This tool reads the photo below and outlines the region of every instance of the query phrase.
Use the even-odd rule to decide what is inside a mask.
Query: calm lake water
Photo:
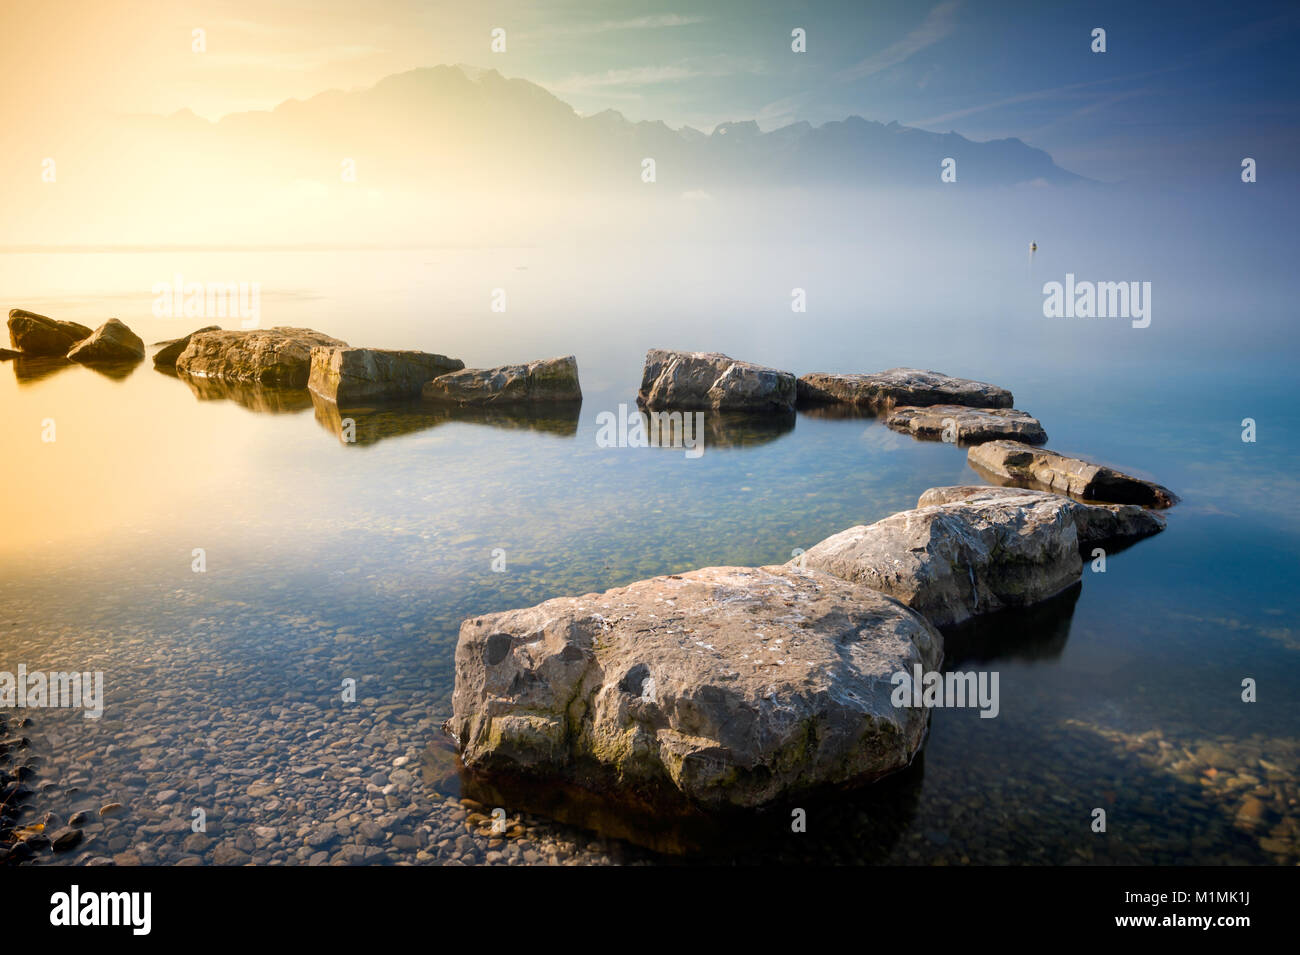
[[[834,532],[910,507],[927,487],[979,482],[959,448],[899,436],[876,422],[806,416],[773,427],[722,426],[694,461],[678,450],[598,448],[596,415],[633,403],[646,347],[711,349],[795,371],[870,371],[907,364],[1000,383],[1046,426],[1051,446],[1148,475],[1181,495],[1164,533],[1110,557],[1105,574],[1085,570],[1082,588],[1035,614],[1001,620],[950,644],[947,666],[1000,672],[1001,714],[936,710],[923,758],[907,773],[812,813],[808,834],[791,836],[787,819],[760,820],[728,837],[727,859],[927,863],[1297,863],[1300,858],[1300,634],[1295,596],[1300,530],[1294,354],[1223,308],[1232,293],[1121,270],[1105,259],[1043,249],[1032,263],[1018,241],[1014,253],[959,256],[940,274],[927,251],[713,246],[264,253],[9,254],[0,257],[5,303],[92,325],[117,315],[149,342],[184,334],[209,320],[153,318],[152,287],[179,272],[189,281],[260,281],[262,325],[311,326],[356,344],[440,351],[479,366],[576,353],[585,397],[580,413],[564,419],[436,413],[419,407],[356,412],[358,444],[345,445],[309,397],[191,386],[144,363],[124,377],[32,361],[0,363],[0,500],[0,670],[103,670],[105,717],[33,711],[37,793],[24,823],[121,802],[123,812],[87,828],[86,844],[51,861],[318,862],[345,847],[362,861],[661,861],[671,858],[506,807],[528,829],[521,848],[467,837],[437,727],[450,711],[453,649],[462,618],[709,565],[778,563]],[[1070,271],[1084,278],[1156,278],[1153,326],[1045,320],[1040,285]],[[357,679],[359,704],[341,706],[339,685]],[[790,312],[791,288],[807,289],[808,313]],[[1258,703],[1241,702],[1244,678],[1258,681]],[[207,836],[191,833],[194,808],[209,818]],[[1240,440],[1245,417],[1257,419],[1258,441]],[[1107,810],[1107,832],[1090,831],[1094,808]],[[508,293],[505,313],[488,308],[494,288]],[[194,548],[205,550],[206,573],[192,572]]]

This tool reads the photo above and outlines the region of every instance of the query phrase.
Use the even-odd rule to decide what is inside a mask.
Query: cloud
[[[671,28],[686,26],[706,22],[707,18],[699,16],[685,16],[672,13],[619,20],[609,20],[586,23],[576,23],[550,27],[521,36],[587,36],[614,31]]]
[[[539,80],[541,84],[554,93],[582,93],[624,87],[638,87],[703,78],[713,78],[758,71],[760,67],[755,62],[729,55],[722,55],[664,65],[612,69],[601,72],[576,74],[554,81]]]
[[[955,28],[956,14],[963,0],[945,0],[932,8],[920,25],[884,49],[835,74],[831,83],[821,84],[818,88],[771,102],[760,109],[757,115],[759,121],[775,125],[792,119],[801,106],[813,96],[822,96],[830,85],[848,83],[874,75],[900,64],[951,35]]]
[[[341,45],[337,46],[286,52],[209,52],[204,55],[210,63],[224,67],[252,68],[294,72],[303,72],[317,70],[339,62],[346,62],[385,52],[382,48],[366,45]]]
[[[848,82],[876,74],[904,62],[919,52],[941,41],[950,35],[955,27],[955,14],[962,0],[946,0],[932,9],[921,25],[883,50],[868,57],[837,74],[835,78],[843,82]]]
[[[1178,68],[1167,68],[1125,76],[1113,77],[1027,92],[964,108],[928,118],[907,121],[908,125],[922,127],[941,124],[977,113],[1008,106],[1054,98],[1077,91],[1104,85],[1135,80],[1173,71]],[[1133,91],[1128,95],[1149,92],[1149,90]]]
[[[698,70],[683,66],[658,66],[608,70],[601,73],[585,74],[575,74],[558,81],[544,85],[553,92],[572,93],[603,89],[610,87],[639,86],[678,81],[722,74]]]

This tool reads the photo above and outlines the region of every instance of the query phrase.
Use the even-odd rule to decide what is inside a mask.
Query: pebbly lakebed
[[[435,350],[480,366],[576,352],[585,400],[572,419],[442,414],[411,404],[357,414],[359,442],[347,445],[307,396],[252,389],[199,390],[144,363],[118,378],[58,362],[0,363],[4,528],[0,557],[0,669],[103,671],[104,715],[94,720],[72,710],[6,710],[9,765],[30,767],[24,826],[47,820],[50,834],[85,812],[80,845],[34,856],[44,864],[589,863],[711,861],[961,864],[1295,863],[1300,860],[1300,641],[1292,587],[1299,546],[1293,424],[1268,417],[1295,397],[1286,373],[1262,359],[1193,348],[1117,354],[1103,341],[1095,348],[977,348],[973,337],[928,335],[913,322],[835,323],[812,334],[769,321],[750,334],[728,322],[701,341],[691,313],[660,320],[641,307],[611,325],[608,308],[625,288],[545,312],[494,316],[466,304],[431,318],[415,292],[467,273],[484,281],[504,270],[541,300],[554,265],[529,249],[504,253],[390,253],[366,286],[383,321],[361,316],[358,278],[341,291],[343,254],[289,257],[281,263],[273,324],[308,325],[357,343]],[[599,447],[597,415],[633,404],[645,347],[711,347],[798,373],[917,365],[1006,385],[1048,431],[1051,445],[1151,476],[1182,496],[1163,533],[1111,556],[1106,570],[1049,604],[952,635],[945,667],[1000,672],[1000,714],[936,709],[923,754],[908,771],[811,810],[808,833],[791,834],[788,816],[755,817],[682,856],[618,838],[623,822],[587,814],[594,829],[503,806],[507,833],[486,832],[494,803],[466,803],[441,723],[450,713],[453,650],[463,618],[706,566],[778,564],[834,532],[911,507],[927,487],[980,482],[960,449],[891,432],[881,421],[802,413],[776,427],[735,424],[710,435],[697,459],[672,449]],[[147,283],[101,278],[82,294],[10,302],[92,325],[115,313],[150,342],[206,323],[148,317]],[[1269,421],[1258,444],[1240,441],[1242,417]],[[238,264],[207,259],[206,272],[247,274]],[[1259,703],[1241,702],[1242,678],[1258,681]],[[1093,808],[1107,809],[1108,832],[1090,831]],[[356,680],[356,702],[342,702],[341,683]],[[158,268],[124,256],[123,273]],[[41,441],[45,421],[55,422],[57,440]]]

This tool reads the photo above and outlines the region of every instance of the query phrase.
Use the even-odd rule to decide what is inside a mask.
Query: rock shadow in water
[[[1054,660],[1061,656],[1068,640],[1076,604],[1082,589],[1081,583],[1076,583],[1054,597],[1028,607],[1002,611],[977,617],[956,625],[942,628],[945,650],[944,671],[951,672],[966,664],[980,664],[1003,660],[1021,662],[1038,662]]]
[[[834,403],[828,404],[805,402],[800,401],[797,406],[798,413],[810,418],[826,420],[882,420],[888,417],[888,413],[879,414],[865,407],[846,403]]]
[[[581,403],[560,403],[535,406],[521,405],[490,407],[464,406],[426,402],[418,400],[341,408],[333,402],[309,391],[308,400],[314,408],[316,421],[343,443],[364,446],[372,445],[385,438],[415,433],[451,422],[459,422],[513,430],[524,430],[572,438],[577,432]],[[346,440],[344,421],[351,421],[352,440]]]
[[[74,363],[115,381],[125,381],[142,364],[140,360],[121,362],[86,362]]]
[[[919,803],[924,772],[924,752],[906,769],[868,785],[809,794],[761,811],[713,813],[647,802],[630,793],[602,795],[574,786],[521,777],[484,776],[461,770],[460,787],[462,794],[490,808],[501,807],[509,814],[522,810],[608,838],[621,839],[684,863],[723,864],[795,864],[870,863],[884,861],[910,827]],[[806,831],[795,831],[795,810],[803,810]]]
[[[304,389],[283,388],[252,382],[231,381],[180,374],[168,369],[157,368],[158,372],[184,381],[199,401],[229,400],[252,412],[275,414],[293,414],[305,411],[312,407],[311,394]]]
[[[76,367],[76,363],[59,356],[49,357],[20,355],[12,359],[13,372],[16,380],[20,385],[33,383],[50,377],[66,369]]]
[[[687,436],[693,443],[700,439],[694,423],[699,419],[691,417],[687,425],[686,415],[703,414],[704,451],[713,448],[743,448],[761,446],[775,441],[794,430],[797,418],[795,412],[783,413],[761,413],[702,411],[663,411],[647,413],[643,408],[635,412],[640,418],[642,428],[650,447],[682,450]],[[654,414],[658,417],[652,422],[649,414]]]

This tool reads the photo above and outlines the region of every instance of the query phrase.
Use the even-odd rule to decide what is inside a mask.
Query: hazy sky
[[[1158,178],[1161,165],[1188,171],[1217,168],[1227,157],[1262,154],[1293,170],[1298,123],[1294,49],[1300,36],[1300,4],[1103,3],[856,0],[833,2],[554,0],[366,0],[98,0],[1,1],[0,55],[9,68],[0,116],[8,129],[64,116],[70,123],[89,112],[170,112],[187,107],[208,118],[306,97],[327,89],[364,87],[391,73],[445,62],[486,66],[539,83],[586,114],[613,107],[629,117],[709,129],[718,122],[756,118],[765,130],[799,119],[819,123],[853,114],[985,139],[1014,135],[1047,150],[1065,168],[1104,180]],[[807,53],[792,53],[790,32],[795,26],[807,30]],[[1090,52],[1091,30],[1107,30],[1107,53]],[[490,52],[490,32],[506,29],[507,53]],[[192,30],[205,30],[207,52],[192,52]]]

